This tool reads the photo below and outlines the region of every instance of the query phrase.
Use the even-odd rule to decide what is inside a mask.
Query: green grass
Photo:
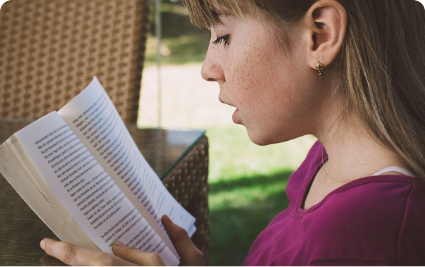
[[[304,158],[308,150],[314,142],[314,138],[307,136],[285,143],[261,147],[254,144],[249,140],[244,127],[232,126],[223,127],[218,126],[206,128],[210,144],[210,169],[209,173],[210,193],[209,197],[211,238],[211,265],[241,265],[249,250],[252,243],[258,235],[278,213],[287,207],[286,186],[290,174],[297,168]]]
[[[191,34],[174,37],[166,38],[162,41],[162,49],[168,53],[167,55],[163,55],[161,59],[161,63],[165,65],[173,65],[193,63],[200,63],[204,60],[209,41],[206,37],[200,34]],[[145,66],[150,66],[156,63],[156,49],[157,45],[155,37],[149,36],[147,40],[146,57]]]
[[[232,182],[220,182],[211,184],[210,205],[211,247],[211,265],[241,265],[249,250],[252,243],[256,237],[265,227],[277,213],[284,209],[288,204],[285,192],[286,184],[291,171],[288,171],[268,176],[246,177],[242,177]]]
[[[178,4],[162,3],[162,44],[161,49],[162,53],[161,62],[165,65],[176,64],[199,63],[203,62],[208,46],[210,38],[210,34],[209,30],[203,29],[199,29],[192,25],[188,16],[188,11],[182,6],[182,2]],[[151,25],[147,40],[145,65],[148,66],[155,64],[156,58],[157,40],[155,34],[155,12],[152,8]]]
[[[207,128],[207,134],[210,144],[210,162],[209,181],[212,183],[223,180],[232,180],[238,177],[251,177],[261,175],[269,175],[274,174],[283,170],[292,170],[296,169],[304,158],[306,153],[313,143],[315,139],[309,136],[303,137],[289,142],[265,146],[258,146],[251,142],[246,132],[245,127],[238,125],[231,125],[229,126],[213,126]]]

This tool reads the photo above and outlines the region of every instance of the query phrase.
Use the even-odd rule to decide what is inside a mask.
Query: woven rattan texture
[[[209,188],[207,180],[208,174],[208,151],[209,147],[207,138],[203,136],[196,146],[180,162],[163,180],[163,182],[167,188],[181,205],[196,218],[195,225],[198,229],[192,237],[194,243],[204,254],[207,265],[209,264],[210,254],[210,234],[209,219],[208,196]]]
[[[125,123],[136,124],[146,37],[148,28],[149,0],[12,0],[5,3],[0,10],[0,118],[25,118],[36,119],[52,111],[60,108],[87,86],[96,75],[108,93]]]
[[[57,238],[25,203],[0,174],[0,199],[2,208],[0,210],[0,265],[40,265],[40,263],[51,265],[61,265],[60,262],[46,255],[38,245],[43,237]]]

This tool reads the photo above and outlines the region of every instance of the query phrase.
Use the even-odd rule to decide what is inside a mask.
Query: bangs
[[[244,14],[242,5],[240,2],[241,0],[185,0],[185,3],[188,9],[190,17],[192,23],[199,28],[205,28],[209,29],[213,26],[221,23],[219,17],[223,15],[228,16],[235,15],[243,18]],[[241,1],[245,1],[249,2],[251,1],[243,0]]]

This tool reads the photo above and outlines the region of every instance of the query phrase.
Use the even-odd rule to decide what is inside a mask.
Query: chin
[[[271,140],[270,140],[264,136],[263,136],[259,134],[254,134],[249,132],[251,131],[247,131],[249,137],[252,142],[257,145],[262,146],[266,146],[277,142],[271,142]]]
[[[261,146],[266,146],[268,145],[280,143],[292,140],[296,138],[297,138],[297,136],[290,138],[292,137],[278,136],[279,137],[267,135],[259,133],[254,133],[247,130],[248,135],[251,141],[255,144]]]

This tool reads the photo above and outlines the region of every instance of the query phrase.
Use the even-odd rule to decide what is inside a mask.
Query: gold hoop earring
[[[316,64],[316,69],[319,73],[319,76],[323,76],[325,75],[324,72],[324,67],[320,61],[319,60],[317,66]]]

